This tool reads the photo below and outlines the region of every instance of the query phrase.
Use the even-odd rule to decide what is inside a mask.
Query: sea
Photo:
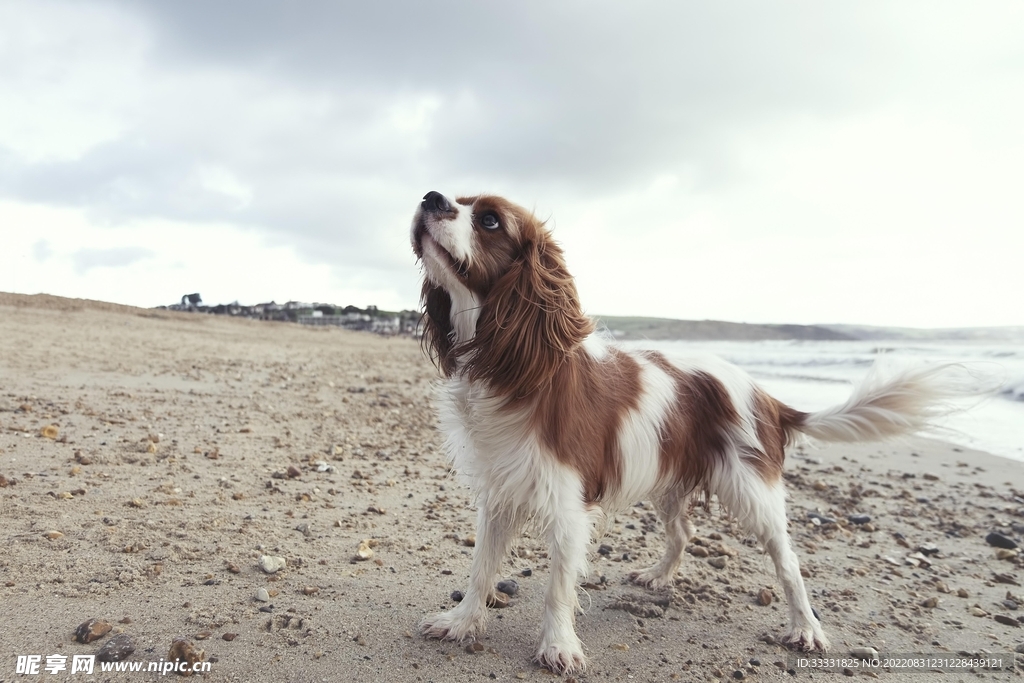
[[[911,363],[960,362],[997,389],[985,396],[960,402],[958,411],[939,420],[938,429],[927,435],[949,442],[1024,462],[1024,344],[959,341],[802,341],[798,340],[744,341],[644,341],[624,342],[627,347],[657,349],[669,355],[685,355],[689,353],[712,353],[742,367],[773,396],[799,410],[814,411],[845,402],[854,384],[865,376],[874,362],[884,357],[884,362]]]

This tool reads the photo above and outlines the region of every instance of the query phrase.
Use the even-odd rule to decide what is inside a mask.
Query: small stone
[[[748,661],[751,666],[758,667],[761,665],[761,661],[756,658],[752,658]]]
[[[877,527],[872,523],[866,523],[861,526],[862,529],[867,532],[872,532],[876,531]]]
[[[59,428],[55,425],[51,424],[43,427],[40,431],[41,436],[49,439],[54,440],[58,437],[59,433]]]
[[[299,524],[295,527],[295,530],[300,532],[305,536],[309,536],[311,532],[310,531],[310,526],[308,523],[304,522]]]
[[[938,603],[938,598],[933,596],[924,600],[921,604],[922,607],[929,608],[933,608],[937,607]]]
[[[1001,549],[997,549],[996,554],[997,559],[1004,560],[1012,560],[1016,558],[1018,554],[1018,550],[1005,549],[999,548]]]
[[[741,670],[738,669],[733,671],[732,676],[733,678],[737,680],[741,680],[745,678],[745,673]]]
[[[362,635],[357,635],[354,639],[353,637],[354,643],[355,641],[357,645],[363,646],[367,646],[367,642],[365,639]]]
[[[240,573],[241,569],[237,565],[233,563],[228,563],[226,569],[230,572],[236,574]]]
[[[286,472],[288,478],[297,478],[301,476],[301,470],[294,465],[289,465]]]
[[[934,555],[940,553],[940,549],[933,544],[926,543],[921,545],[917,548],[917,552],[918,552],[926,556]]]
[[[1017,581],[1015,576],[1007,573],[993,573],[993,579],[996,583],[1000,583],[1019,586],[1021,584]]]
[[[319,587],[313,586],[304,586],[301,592],[305,595],[313,595],[319,592]]]
[[[528,577],[532,576],[532,569],[528,568],[521,570],[520,575],[524,577]]]
[[[110,662],[116,662],[125,659],[135,651],[136,647],[130,636],[126,633],[122,633],[113,637],[102,646],[95,656],[99,661]]]
[[[1012,617],[1006,615],[998,614],[993,617],[995,621],[1002,624],[1016,628],[1019,628],[1021,625],[1017,620]]]
[[[191,668],[198,662],[203,661],[206,653],[202,650],[197,650],[191,642],[185,639],[175,639],[172,642],[167,659],[172,662],[181,661],[187,663],[182,674],[187,676],[192,674]]]
[[[44,537],[50,540],[56,540],[64,537],[64,534],[61,532],[56,530],[52,530],[45,533]]]
[[[487,606],[493,608],[504,608],[509,606],[509,597],[505,593],[499,592],[495,592],[490,595],[487,600]]]
[[[851,656],[861,659],[874,660],[879,659],[879,653],[874,647],[859,647],[851,650],[850,652]]]
[[[84,622],[78,626],[75,632],[75,639],[80,643],[88,643],[101,638],[111,631],[112,627],[109,623],[103,620],[93,618]]]
[[[598,550],[598,553],[603,556],[609,556],[613,551],[613,547],[606,544],[601,544]]]
[[[255,594],[254,599],[259,602],[269,602],[270,598],[269,591],[265,588],[260,587]]]
[[[514,580],[509,579],[498,582],[496,587],[498,591],[509,596],[515,596],[518,592],[519,588],[519,584]]]
[[[977,606],[971,606],[968,611],[971,615],[977,617],[982,617],[987,616],[988,613],[984,610]]]
[[[284,557],[264,555],[259,558],[259,567],[265,572],[269,574],[274,574],[282,569],[286,566],[286,561]]]
[[[835,523],[836,520],[830,517],[821,514],[813,511],[809,512],[807,516],[814,522],[816,520],[815,524],[826,524]]]
[[[205,630],[196,634],[196,640],[206,640],[212,636],[212,631]]]
[[[965,589],[960,587],[957,591],[957,596],[961,598],[968,598],[969,596],[969,592]]]
[[[702,546],[692,546],[687,549],[690,554],[696,557],[708,557],[710,553],[709,553],[708,549]]]
[[[481,642],[475,641],[466,646],[465,651],[470,654],[475,654],[483,652],[485,650],[485,646]]]
[[[985,538],[986,542],[995,547],[1014,550],[1019,545],[1012,539],[998,532],[990,532]]]
[[[1018,610],[1018,603],[1011,599],[1004,599],[1001,604],[1009,610],[1014,611]]]
[[[757,598],[757,603],[763,606],[768,606],[772,603],[773,599],[772,591],[766,588],[762,588],[758,593]]]
[[[938,592],[943,593],[950,593],[950,590],[948,586],[945,582],[940,580],[935,583],[935,587]]]
[[[462,544],[467,547],[475,547],[476,539],[475,535],[471,534],[462,539]]]
[[[612,649],[625,652],[630,649],[628,644],[622,643],[613,643],[608,646]]]
[[[713,567],[717,569],[722,569],[726,566],[727,562],[727,556],[717,556],[708,559],[708,564]]]
[[[371,539],[363,539],[358,546],[356,553],[356,559],[362,561],[371,559],[374,555],[373,546],[376,545],[376,541]]]
[[[451,593],[450,597],[452,601],[457,602],[461,602],[464,598],[464,593],[460,590],[456,590]]]
[[[238,634],[234,633],[227,632],[222,635],[222,639],[229,642],[233,641],[237,636],[237,635]]]
[[[866,524],[871,521],[871,517],[866,514],[854,514],[848,516],[848,520],[851,524],[860,525]]]

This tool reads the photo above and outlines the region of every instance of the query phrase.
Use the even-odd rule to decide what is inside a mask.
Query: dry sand
[[[104,618],[137,642],[132,661],[159,661],[176,637],[190,638],[213,664],[207,681],[349,681],[551,680],[554,676],[530,663],[548,572],[544,546],[535,538],[523,537],[502,572],[521,586],[508,608],[494,611],[482,653],[416,636],[418,619],[451,606],[450,592],[464,587],[470,565],[474,515],[467,490],[449,476],[428,398],[436,374],[414,341],[333,330],[154,311],[48,297],[0,297],[0,526],[5,551],[0,558],[0,681],[33,679],[15,675],[16,654],[92,654],[114,634],[88,645],[72,641],[74,629],[89,617]],[[797,450],[787,461],[790,527],[815,606],[839,656],[864,645],[886,652],[1010,652],[1024,643],[1024,629],[994,619],[1024,615],[1002,601],[1023,593],[1024,568],[1020,555],[1001,560],[983,538],[995,529],[1019,540],[1024,532],[1024,464],[916,438],[899,444]],[[698,535],[673,590],[655,594],[626,583],[628,573],[655,560],[664,541],[648,506],[619,513],[605,539],[609,554],[592,553],[593,570],[578,627],[592,666],[580,680],[736,680],[784,680],[788,650],[770,640],[782,634],[787,614],[769,559],[721,512],[698,513]],[[44,675],[46,680],[130,680],[155,674]],[[261,555],[283,556],[288,566],[271,576],[257,566]],[[939,680],[939,674],[879,673],[884,680]],[[943,675],[941,680],[1018,677],[1020,673]],[[869,513],[874,530],[846,523],[848,513]],[[373,539],[373,559],[354,560],[362,540]],[[838,521],[815,525],[807,516],[813,510]],[[906,559],[921,547],[931,552],[924,562]],[[757,602],[763,588],[774,598],[768,607]],[[269,603],[253,600],[259,588],[269,592]],[[708,562],[726,556],[724,569]]]

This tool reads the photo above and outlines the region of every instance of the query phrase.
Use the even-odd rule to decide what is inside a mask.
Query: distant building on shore
[[[318,326],[335,326],[351,330],[365,331],[388,336],[396,335],[421,336],[422,332],[421,315],[419,311],[406,310],[395,312],[382,311],[372,304],[363,309],[351,305],[342,307],[330,304],[308,303],[293,301],[279,304],[274,301],[252,305],[242,305],[237,302],[209,306],[202,304],[201,296],[197,293],[183,296],[180,303],[158,307],[162,309],[264,320],[288,322]]]

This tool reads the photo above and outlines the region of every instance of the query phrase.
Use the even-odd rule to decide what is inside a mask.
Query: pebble
[[[520,573],[522,577],[528,577],[532,576],[532,569],[528,568],[527,568],[523,569]]]
[[[996,555],[997,559],[1004,560],[1011,560],[1017,557],[1018,554],[1018,550],[1004,549],[1001,548],[996,551]]]
[[[301,470],[294,465],[289,465],[286,473],[289,478],[296,478],[301,476]]]
[[[926,556],[934,555],[940,553],[940,549],[933,544],[926,543],[919,546],[916,551]]]
[[[994,620],[1002,624],[1018,628],[1021,626],[1020,622],[1012,617],[1006,615],[998,614],[993,616]]]
[[[450,595],[451,600],[455,602],[461,602],[464,598],[464,593],[460,590],[454,590]]]
[[[110,662],[116,662],[125,659],[135,651],[135,645],[130,636],[126,633],[122,633],[111,638],[97,653],[96,657],[99,661]]]
[[[44,537],[50,540],[57,540],[64,537],[64,534],[61,532],[56,530],[47,531],[44,535]]]
[[[606,556],[610,555],[613,551],[613,547],[606,544],[601,544],[597,552],[601,555]]]
[[[608,646],[612,649],[625,652],[630,649],[628,644],[622,643],[613,643]]]
[[[475,654],[483,652],[485,650],[485,646],[481,643],[477,641],[474,642],[466,646],[465,651],[470,654]]]
[[[185,639],[174,639],[170,647],[168,657],[168,661],[185,661],[189,666],[189,668],[197,662],[202,661],[205,657],[205,652],[202,650],[197,650],[191,642]]]
[[[727,562],[727,556],[718,556],[708,559],[708,564],[713,567],[718,569],[722,569],[726,566]]]
[[[995,547],[1012,550],[1018,547],[1018,544],[1013,540],[997,532],[990,532],[985,538],[986,542]]]
[[[286,561],[283,557],[264,555],[259,558],[259,567],[265,572],[269,574],[273,574],[283,569],[286,565]]]
[[[772,591],[766,588],[762,588],[758,593],[757,598],[758,603],[763,606],[768,606],[772,603],[773,597]]]
[[[263,602],[269,602],[270,598],[269,593],[266,588],[260,587],[256,592],[254,598],[256,601]]]
[[[929,608],[933,608],[937,607],[939,602],[937,597],[932,596],[924,600],[921,604],[922,607]]]
[[[696,557],[708,557],[709,553],[708,549],[702,546],[692,546],[689,550],[690,554]]]
[[[374,554],[372,547],[378,543],[372,539],[365,539],[359,543],[356,553],[356,559],[362,561],[371,559]]]
[[[311,595],[315,594],[319,592],[319,587],[313,586],[304,586],[301,592],[305,595]]]
[[[476,539],[475,535],[471,534],[462,539],[462,544],[467,547],[475,547]]]
[[[229,642],[234,640],[237,636],[237,634],[235,633],[227,632],[222,635],[222,639]]]
[[[871,517],[866,514],[856,514],[848,516],[848,521],[853,524],[857,525],[861,525],[869,523],[871,521]]]
[[[310,531],[310,526],[308,523],[304,522],[299,524],[295,527],[295,530],[300,532],[305,536],[309,536],[311,532]]]
[[[75,632],[75,639],[80,643],[88,643],[96,640],[102,637],[111,631],[112,627],[110,623],[100,619],[93,618],[84,622],[78,626]]]
[[[742,680],[745,676],[744,672],[741,670],[737,669],[732,673],[732,677],[737,680]]]
[[[759,659],[755,658],[751,658],[748,663],[752,666],[758,667],[761,665],[761,661]]]
[[[1001,604],[1009,610],[1014,611],[1018,610],[1018,603],[1011,599],[1004,599]]]
[[[975,606],[971,606],[968,611],[971,615],[977,617],[982,617],[987,616],[987,612],[979,607]]]
[[[969,597],[969,593],[967,590],[963,588],[958,588],[957,593],[958,597],[963,598],[967,598]]]
[[[509,598],[505,593],[495,592],[490,595],[487,600],[487,606],[493,608],[504,608],[509,606]]]
[[[813,521],[817,520],[817,524],[824,524],[835,523],[836,520],[830,517],[811,511],[813,512],[808,512],[807,516]]]
[[[519,584],[514,580],[502,580],[496,585],[497,590],[509,596],[512,596],[516,595],[519,589]]]
[[[850,652],[851,656],[871,660],[879,659],[879,653],[874,647],[859,647],[851,650]]]

